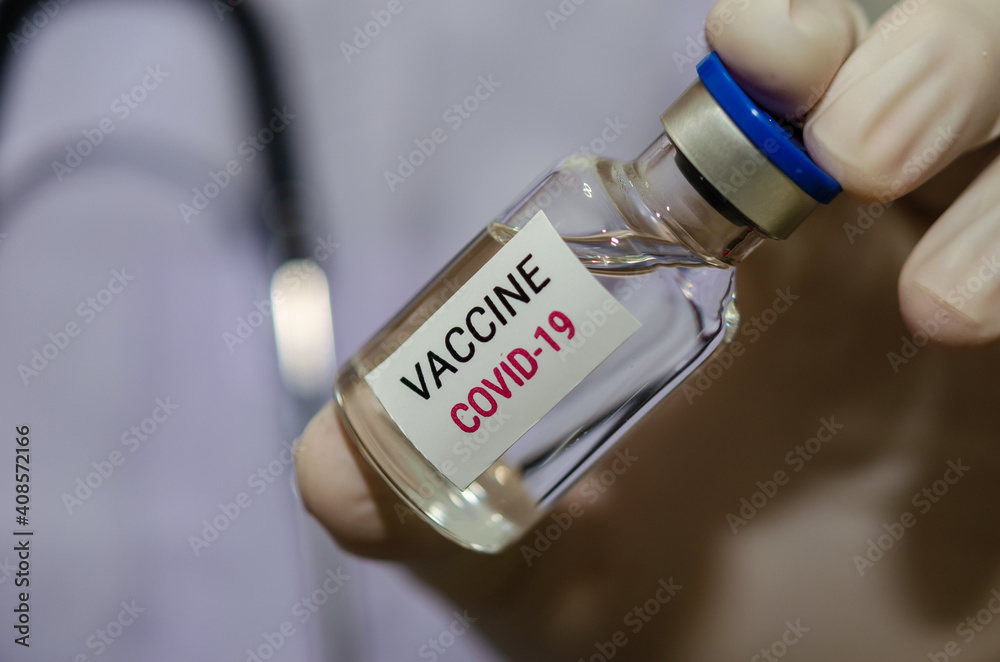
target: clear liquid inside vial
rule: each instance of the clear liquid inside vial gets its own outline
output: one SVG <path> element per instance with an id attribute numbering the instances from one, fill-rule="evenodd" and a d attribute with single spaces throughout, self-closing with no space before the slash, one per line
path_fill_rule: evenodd
<path id="1" fill-rule="evenodd" d="M 343 420 L 363 453 L 407 504 L 446 536 L 464 546 L 484 552 L 499 552 L 531 529 L 577 479 L 581 478 L 636 422 L 732 336 L 740 320 L 735 306 L 735 269 L 693 249 L 665 218 L 671 208 L 652 211 L 644 202 L 630 164 L 588 157 L 571 157 L 536 185 L 510 210 L 488 226 L 395 317 L 344 366 L 338 378 L 336 396 Z M 458 489 L 410 444 L 363 379 L 367 373 L 381 363 L 509 240 L 540 208 L 585 267 L 643 325 L 465 490 Z"/>

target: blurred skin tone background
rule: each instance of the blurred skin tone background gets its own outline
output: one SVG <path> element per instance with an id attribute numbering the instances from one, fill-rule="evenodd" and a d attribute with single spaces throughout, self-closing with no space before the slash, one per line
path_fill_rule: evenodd
<path id="1" fill-rule="evenodd" d="M 1000 171 L 996 166 L 1000 8 L 990 0 L 849 3 L 842 0 L 615 3 L 410 4 L 356 53 L 344 47 L 384 4 L 279 0 L 256 4 L 273 39 L 317 229 L 310 248 L 325 246 L 340 361 L 345 360 L 490 219 L 551 163 L 600 134 L 607 118 L 627 125 L 606 155 L 630 159 L 661 131 L 658 115 L 695 78 L 694 65 L 712 46 L 755 98 L 778 114 L 805 118 L 805 145 L 849 193 L 815 214 L 790 240 L 764 245 L 739 268 L 742 355 L 671 396 L 621 448 L 636 460 L 615 472 L 612 458 L 578 486 L 552 518 L 501 557 L 461 551 L 397 508 L 397 501 L 348 443 L 330 405 L 292 400 L 281 388 L 269 324 L 230 352 L 223 338 L 269 291 L 271 255 L 245 223 L 266 207 L 270 187 L 256 159 L 192 226 L 176 210 L 258 130 L 239 52 L 215 33 L 230 15 L 167 4 L 69 3 L 16 63 L 21 73 L 8 77 L 0 135 L 0 201 L 28 191 L 23 158 L 44 143 L 41 185 L 9 212 L 0 233 L 0 310 L 4 310 L 0 421 L 33 426 L 36 545 L 33 649 L 16 648 L 9 630 L 0 643 L 3 660 L 253 660 L 601 660 L 993 660 L 1000 656 L 1000 587 L 995 403 L 1000 327 Z M 98 169 L 57 184 L 47 163 L 158 62 L 171 74 L 92 159 Z M 137 279 L 64 355 L 27 387 L 15 368 L 124 264 Z M 382 174 L 442 121 L 442 113 L 491 73 L 502 86 L 396 191 Z M 169 395 L 181 406 L 85 505 L 69 515 L 62 496 L 113 450 L 126 450 L 119 437 Z M 253 499 L 209 547 L 194 553 L 191 538 L 243 490 Z M 167 186 L 118 157 L 125 144 L 184 174 Z M 125 628 L 108 627 L 132 599 L 146 610 Z M 16 604 L 9 574 L 2 573 L 0 605 L 9 615 Z M 294 475 L 287 447 L 318 408 L 296 449 Z M 0 505 L 13 500 L 13 476 L 3 475 Z M 88 642 L 110 632 L 119 632 L 100 654 Z M 271 479 L 260 493 L 247 479 L 262 469 Z"/>

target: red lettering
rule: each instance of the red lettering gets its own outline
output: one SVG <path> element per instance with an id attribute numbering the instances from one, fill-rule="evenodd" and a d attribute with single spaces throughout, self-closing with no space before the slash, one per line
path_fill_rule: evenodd
<path id="1" fill-rule="evenodd" d="M 508 354 L 507 359 L 521 374 L 525 380 L 529 380 L 537 373 L 538 364 L 534 357 L 530 355 L 527 351 L 521 348 L 516 348 Z M 523 367 L 516 359 L 516 357 L 523 357 L 528 363 L 528 368 Z"/>
<path id="2" fill-rule="evenodd" d="M 495 400 L 484 388 L 476 386 L 470 391 L 468 399 L 469 403 L 478 413 L 484 417 L 489 417 L 496 413 L 498 406 Z M 484 407 L 477 403 L 475 396 L 478 394 L 487 399 L 488 406 Z"/>
<path id="3" fill-rule="evenodd" d="M 494 369 L 494 374 L 497 384 L 492 383 L 487 379 L 482 380 L 482 384 L 491 390 L 509 400 L 512 394 L 511 388 L 507 386 L 501 373 L 501 369 L 498 367 Z"/>
<path id="4" fill-rule="evenodd" d="M 506 362 L 501 362 L 501 367 L 507 375 L 511 377 L 514 382 L 519 386 L 523 386 L 524 382 L 512 369 Z"/>
<path id="5" fill-rule="evenodd" d="M 459 403 L 454 406 L 451 412 L 452 419 L 460 429 L 467 433 L 472 433 L 478 430 L 480 426 L 480 420 L 478 416 L 473 416 L 474 425 L 470 427 L 464 424 L 460 419 L 458 415 L 458 411 L 468 411 L 469 407 L 465 404 Z"/>
<path id="6" fill-rule="evenodd" d="M 469 392 L 465 402 L 458 403 L 451 409 L 451 417 L 455 424 L 465 433 L 474 433 L 481 428 L 481 418 L 488 418 L 496 414 L 500 409 L 497 400 L 490 391 L 506 399 L 511 399 L 513 394 L 512 386 L 508 383 L 504 373 L 518 386 L 522 386 L 537 373 L 538 363 L 528 351 L 522 348 L 514 348 L 493 372 L 495 383 L 486 378 L 481 381 L 482 386 L 475 386 Z M 469 412 L 471 407 L 477 414 L 472 415 L 472 425 L 467 424 L 460 417 L 460 412 Z"/>

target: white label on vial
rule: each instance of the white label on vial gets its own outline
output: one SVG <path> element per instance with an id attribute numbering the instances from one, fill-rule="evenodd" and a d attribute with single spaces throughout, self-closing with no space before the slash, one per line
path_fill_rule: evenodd
<path id="1" fill-rule="evenodd" d="M 397 426 L 424 457 L 459 488 L 464 490 L 642 325 L 589 273 L 540 211 L 388 358 L 364 378 Z"/>

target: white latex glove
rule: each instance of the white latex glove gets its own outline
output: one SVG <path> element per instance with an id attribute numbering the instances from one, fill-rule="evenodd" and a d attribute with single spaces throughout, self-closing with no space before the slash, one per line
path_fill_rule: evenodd
<path id="1" fill-rule="evenodd" d="M 951 322 L 939 326 L 935 340 L 947 344 L 984 344 L 1000 337 L 1000 277 L 981 271 L 1000 249 L 1000 166 L 992 166 L 931 226 L 951 183 L 964 189 L 982 168 L 983 152 L 945 175 L 945 186 L 922 185 L 952 161 L 994 137 L 1000 107 L 993 53 L 1000 44 L 1000 4 L 995 0 L 909 0 L 869 28 L 858 7 L 844 0 L 725 0 L 708 17 L 709 37 L 729 68 L 757 100 L 779 114 L 806 116 L 806 144 L 814 158 L 862 203 L 847 196 L 817 214 L 783 245 L 765 245 L 739 268 L 741 311 L 747 321 L 769 306 L 775 290 L 793 284 L 804 297 L 702 397 L 693 403 L 672 396 L 624 444 L 643 459 L 537 562 L 527 567 L 517 546 L 496 558 L 462 551 L 411 515 L 399 517 L 398 501 L 351 444 L 330 405 L 306 429 L 296 460 L 304 503 L 344 547 L 366 555 L 403 559 L 455 603 L 482 615 L 479 626 L 511 660 L 590 659 L 595 641 L 621 627 L 622 614 L 643 599 L 664 571 L 688 582 L 674 612 L 635 638 L 616 660 L 746 660 L 790 616 L 817 625 L 794 653 L 801 659 L 923 659 L 954 637 L 954 624 L 987 604 L 996 570 L 995 426 L 990 415 L 1000 354 L 993 347 L 971 355 L 926 348 L 900 366 L 887 361 L 906 333 L 894 308 L 897 276 L 904 316 L 916 332 L 943 309 Z M 725 519 L 762 478 L 771 475 L 822 416 L 833 413 L 848 426 L 747 529 L 734 536 Z M 910 496 L 940 477 L 946 462 L 960 458 L 975 468 L 870 574 L 860 576 L 853 560 L 909 503 Z M 878 201 L 884 191 L 897 198 L 920 187 L 916 205 Z M 974 643 L 994 660 L 1000 647 L 982 638 Z"/>
<path id="2" fill-rule="evenodd" d="M 915 190 L 967 152 L 1000 136 L 1000 4 L 994 0 L 905 0 L 890 10 L 855 44 L 866 28 L 862 12 L 851 0 L 721 0 L 708 17 L 708 37 L 734 75 L 759 102 L 781 115 L 807 115 L 805 142 L 811 156 L 851 194 L 872 204 L 859 206 L 857 217 L 846 219 L 845 233 L 861 234 L 881 217 L 885 204 Z M 934 224 L 906 261 L 899 282 L 900 305 L 911 330 L 924 330 L 942 307 L 949 318 L 934 340 L 951 345 L 982 345 L 1000 337 L 1000 164 L 992 164 Z"/>

